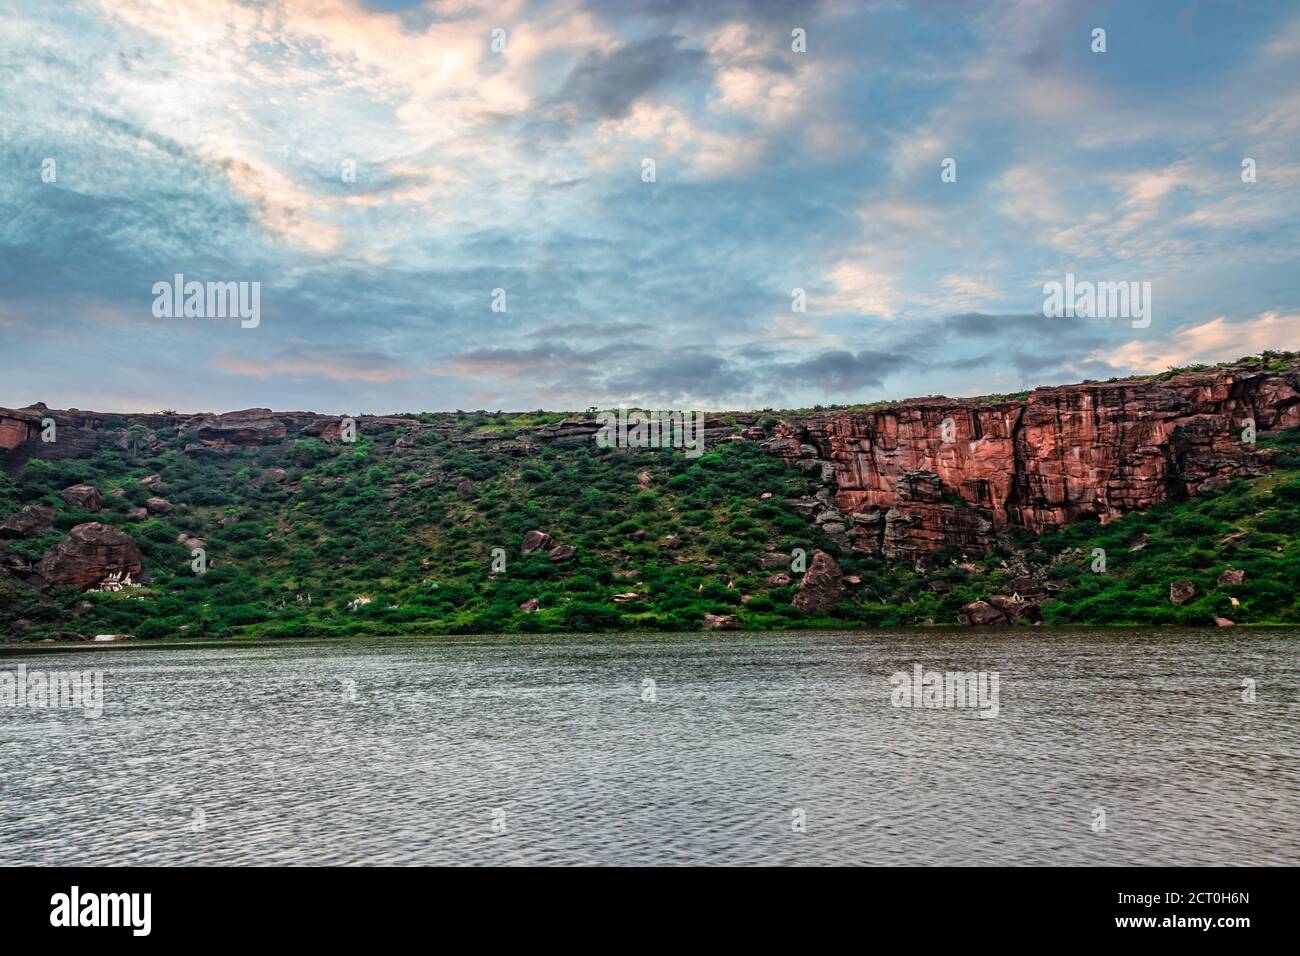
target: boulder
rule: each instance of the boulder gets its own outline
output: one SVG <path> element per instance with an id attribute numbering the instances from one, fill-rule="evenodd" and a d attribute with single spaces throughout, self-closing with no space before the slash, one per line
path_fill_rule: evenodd
<path id="1" fill-rule="evenodd" d="M 717 615 L 709 613 L 705 613 L 703 618 L 702 627 L 706 630 L 735 630 L 739 629 L 739 623 L 738 618 L 734 615 Z"/>
<path id="2" fill-rule="evenodd" d="M 817 550 L 814 554 L 807 571 L 803 574 L 797 591 L 791 602 L 792 607 L 808 612 L 824 612 L 838 605 L 846 597 L 846 589 L 841 571 L 836 561 L 824 551 Z"/>
<path id="3" fill-rule="evenodd" d="M 52 530 L 53 509 L 43 505 L 29 505 L 23 507 L 0 522 L 0 538 L 15 538 L 35 536 L 46 533 Z"/>
<path id="4" fill-rule="evenodd" d="M 1234 622 L 1223 617 L 1216 616 L 1214 620 L 1217 627 L 1231 627 L 1236 626 Z"/>
<path id="5" fill-rule="evenodd" d="M 169 513 L 172 509 L 172 505 L 164 499 L 156 497 L 149 497 L 145 503 L 145 508 L 149 514 L 164 514 Z"/>
<path id="6" fill-rule="evenodd" d="M 1228 566 L 1220 575 L 1217 583 L 1220 585 L 1240 585 L 1245 583 L 1246 577 L 1245 571 Z"/>
<path id="7" fill-rule="evenodd" d="M 781 572 L 770 576 L 765 579 L 765 584 L 769 587 L 780 587 L 789 585 L 793 579 L 789 573 Z"/>
<path id="8" fill-rule="evenodd" d="M 549 552 L 554 546 L 554 542 L 550 534 L 536 530 L 530 530 L 525 534 L 520 551 L 521 556 L 540 550 Z"/>
<path id="9" fill-rule="evenodd" d="M 540 607 L 540 601 L 535 598 L 531 598 L 524 601 L 519 604 L 519 609 L 527 613 L 532 613 L 538 611 Z"/>
<path id="10" fill-rule="evenodd" d="M 959 622 L 967 625 L 986 626 L 1006 624 L 1007 620 L 1002 611 L 985 600 L 977 600 L 964 606 L 958 617 Z"/>
<path id="11" fill-rule="evenodd" d="M 1174 580 L 1170 586 L 1170 601 L 1174 604 L 1180 606 L 1186 604 L 1196 596 L 1196 589 L 1194 583 L 1188 580 Z"/>
<path id="12" fill-rule="evenodd" d="M 129 534 L 96 522 L 76 525 L 68 535 L 47 551 L 37 566 L 37 572 L 48 584 L 73 586 L 83 590 L 96 586 L 108 578 L 138 575 L 142 568 L 141 552 Z"/>
<path id="13" fill-rule="evenodd" d="M 1014 624 L 1023 619 L 1027 620 L 1036 621 L 1041 619 L 1038 603 L 1016 594 L 1014 595 L 991 595 L 986 599 L 988 604 L 1000 612 L 1008 623 Z"/>
<path id="14" fill-rule="evenodd" d="M 640 595 L 635 592 L 625 592 L 623 593 L 615 594 L 612 599 L 614 603 L 625 603 L 639 599 Z"/>
<path id="15" fill-rule="evenodd" d="M 764 570 L 771 570 L 777 568 L 788 566 L 791 560 L 789 555 L 774 553 L 768 553 L 759 557 L 758 562 L 759 567 Z"/>
<path id="16" fill-rule="evenodd" d="M 470 479 L 466 478 L 462 478 L 457 481 L 456 489 L 458 497 L 462 500 L 470 500 L 473 496 L 473 485 Z"/>
<path id="17" fill-rule="evenodd" d="M 68 503 L 92 512 L 101 511 L 104 505 L 104 500 L 98 489 L 91 485 L 85 484 L 77 484 L 63 490 L 59 495 Z"/>
<path id="18" fill-rule="evenodd" d="M 548 553 L 550 560 L 557 563 L 569 560 L 576 556 L 576 549 L 573 545 L 559 545 L 549 549 Z"/>

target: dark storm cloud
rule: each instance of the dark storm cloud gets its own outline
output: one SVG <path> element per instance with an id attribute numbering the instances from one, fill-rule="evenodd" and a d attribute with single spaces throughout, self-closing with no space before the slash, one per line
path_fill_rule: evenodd
<path id="1" fill-rule="evenodd" d="M 572 70 L 558 93 L 551 101 L 553 105 L 575 109 L 582 120 L 618 118 L 626 115 L 636 100 L 669 81 L 694 78 L 700 75 L 707 56 L 703 50 L 681 47 L 682 36 L 658 36 L 628 44 L 608 54 L 597 51 L 588 52 Z"/>
<path id="2" fill-rule="evenodd" d="M 797 362 L 770 366 L 767 375 L 789 386 L 815 385 L 828 392 L 851 392 L 858 389 L 881 386 L 888 375 L 916 365 L 909 356 L 888 352 L 865 350 L 856 353 L 846 350 L 828 350 L 810 358 Z"/>

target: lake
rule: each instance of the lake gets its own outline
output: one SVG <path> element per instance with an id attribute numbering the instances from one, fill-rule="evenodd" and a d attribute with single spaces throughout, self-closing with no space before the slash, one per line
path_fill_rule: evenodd
<path id="1" fill-rule="evenodd" d="M 369 640 L 210 647 L 137 647 L 0 657 L 0 673 L 39 672 L 102 671 L 102 716 L 92 718 L 76 708 L 0 707 L 0 864 L 1300 864 L 1300 632 L 1233 629 L 1155 631 L 1024 628 L 1009 632 L 965 631 Z M 981 706 L 901 706 L 900 690 L 929 672 L 983 674 Z"/>

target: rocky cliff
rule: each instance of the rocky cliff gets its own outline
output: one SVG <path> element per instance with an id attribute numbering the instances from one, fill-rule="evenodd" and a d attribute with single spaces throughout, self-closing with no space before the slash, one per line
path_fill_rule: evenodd
<path id="1" fill-rule="evenodd" d="M 763 440 L 771 451 L 822 480 L 818 494 L 790 503 L 842 548 L 906 560 L 950 546 L 975 555 L 993 551 L 998 533 L 1015 527 L 1039 533 L 1087 518 L 1108 519 L 1268 471 L 1270 455 L 1250 438 L 1300 424 L 1300 357 L 1275 352 L 1267 365 L 1259 360 L 1159 377 L 1042 388 L 1015 399 L 918 398 L 868 410 L 776 417 L 747 413 L 708 416 L 704 433 L 706 447 L 728 441 Z M 110 414 L 34 406 L 0 410 L 0 464 L 11 469 L 32 457 L 83 457 L 106 445 L 149 452 L 163 438 L 179 441 L 186 451 L 225 451 L 314 437 L 330 443 L 340 440 L 340 417 L 256 408 L 221 414 Z M 493 431 L 454 434 L 450 415 L 413 417 L 355 416 L 357 432 L 398 425 L 405 433 L 396 443 L 409 447 L 423 433 L 505 456 L 529 455 L 541 444 L 564 446 L 591 442 L 600 423 L 590 417 L 575 417 L 537 427 L 508 439 Z"/>
<path id="2" fill-rule="evenodd" d="M 999 532 L 1013 527 L 1042 532 L 1093 516 L 1103 521 L 1174 498 L 1180 498 L 1267 471 L 1271 453 L 1251 440 L 1274 430 L 1300 425 L 1300 365 L 1290 358 L 1270 370 L 1248 365 L 1189 371 L 1167 377 L 1041 388 L 1015 400 L 917 399 L 869 411 L 819 414 L 781 421 L 769 447 L 783 458 L 821 476 L 825 491 L 798 506 L 833 536 L 857 551 L 905 559 L 950 545 L 972 553 L 989 553 Z"/>

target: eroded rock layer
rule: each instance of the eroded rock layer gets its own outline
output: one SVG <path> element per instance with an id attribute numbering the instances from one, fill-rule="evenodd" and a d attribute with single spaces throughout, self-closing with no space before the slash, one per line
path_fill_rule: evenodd
<path id="1" fill-rule="evenodd" d="M 1016 527 L 1041 533 L 1093 516 L 1103 521 L 1174 498 L 1189 496 L 1232 480 L 1266 473 L 1271 452 L 1248 439 L 1251 426 L 1257 435 L 1300 424 L 1300 369 L 1276 372 L 1225 367 L 1182 373 L 1167 379 L 1142 379 L 1037 389 L 1020 400 L 991 401 L 925 398 L 864 412 L 823 414 L 781 421 L 770 446 L 778 455 L 821 477 L 831 494 L 835 518 L 848 517 L 848 533 L 854 549 L 900 559 L 951 545 L 976 554 L 992 549 L 997 531 Z"/>

